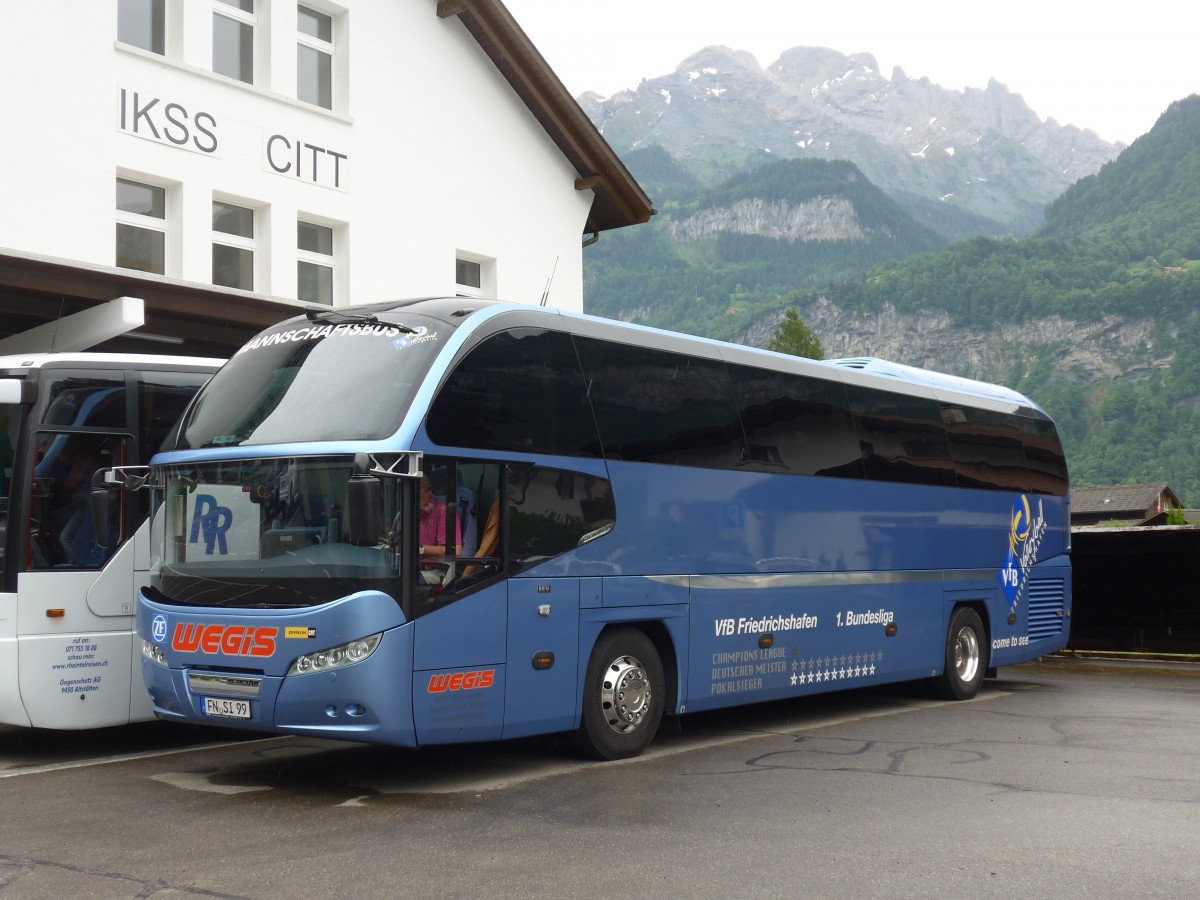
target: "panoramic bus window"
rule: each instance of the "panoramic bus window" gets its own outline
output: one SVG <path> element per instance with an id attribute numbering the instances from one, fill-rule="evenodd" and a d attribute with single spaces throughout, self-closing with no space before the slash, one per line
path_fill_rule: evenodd
<path id="1" fill-rule="evenodd" d="M 615 521 L 615 506 L 609 482 L 605 479 L 569 472 L 530 466 L 517 465 L 508 467 L 508 556 L 511 575 L 602 537 L 610 531 Z"/>
<path id="2" fill-rule="evenodd" d="M 855 421 L 867 479 L 920 484 L 954 486 L 956 482 L 940 412 L 934 400 L 849 385 L 847 391 Z"/>
<path id="3" fill-rule="evenodd" d="M 122 464 L 127 460 L 128 437 L 95 433 L 63 433 L 45 432 L 37 435 L 35 441 L 36 461 L 32 486 L 29 527 L 29 567 L 36 570 L 64 567 L 91 568 L 103 565 L 121 543 L 120 503 L 111 504 L 108 535 L 96 535 L 86 499 L 92 490 L 92 478 L 96 470 Z"/>
<path id="4" fill-rule="evenodd" d="M 606 458 L 622 460 L 725 469 L 736 468 L 747 454 L 728 373 L 723 362 L 592 339 L 577 337 L 577 345 L 587 379 Z"/>
<path id="5" fill-rule="evenodd" d="M 959 486 L 1024 492 L 1032 490 L 1026 468 L 1025 454 L 1015 417 L 999 412 L 977 409 L 959 404 L 941 403 L 941 411 Z"/>
<path id="6" fill-rule="evenodd" d="M 196 399 L 174 449 L 252 444 L 379 439 L 395 433 L 431 362 L 452 330 L 442 323 L 413 316 L 406 325 L 376 320 L 373 316 L 349 322 L 340 321 L 335 310 L 309 321 L 288 321 L 253 339 L 216 373 Z"/>
<path id="7" fill-rule="evenodd" d="M 492 336 L 473 349 L 451 374 L 433 402 L 426 422 L 430 439 L 439 445 L 565 456 L 599 456 L 599 443 L 576 353 L 569 334 L 522 327 Z"/>
<path id="8" fill-rule="evenodd" d="M 1018 415 L 1016 420 L 1022 434 L 1028 473 L 1035 483 L 1029 487 L 1032 492 L 1064 496 L 1069 490 L 1067 465 L 1059 436 L 1053 422 L 1042 416 Z"/>
<path id="9" fill-rule="evenodd" d="M 740 405 L 740 413 L 748 444 L 747 469 L 760 471 L 859 478 L 863 477 L 863 467 L 853 423 L 842 384 L 804 376 L 742 366 L 730 366 Z"/>

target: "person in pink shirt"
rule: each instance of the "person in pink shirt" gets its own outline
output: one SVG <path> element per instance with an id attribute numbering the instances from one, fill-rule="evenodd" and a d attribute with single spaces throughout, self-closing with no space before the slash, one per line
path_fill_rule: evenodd
<path id="1" fill-rule="evenodd" d="M 422 560 L 437 559 L 446 556 L 445 538 L 446 532 L 446 503 L 435 496 L 428 477 L 423 477 L 420 486 L 419 532 L 420 554 Z M 461 520 L 456 518 L 455 524 L 456 546 L 456 553 L 461 555 Z"/>

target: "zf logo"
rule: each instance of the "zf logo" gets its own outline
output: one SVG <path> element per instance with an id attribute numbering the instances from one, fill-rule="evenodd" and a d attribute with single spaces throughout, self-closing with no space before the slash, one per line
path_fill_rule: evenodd
<path id="1" fill-rule="evenodd" d="M 219 505 L 213 496 L 205 494 L 198 494 L 195 501 L 195 508 L 189 540 L 193 544 L 198 543 L 202 531 L 204 539 L 206 555 L 213 555 L 215 548 L 219 548 L 219 555 L 228 555 L 228 546 L 226 534 L 233 523 L 233 516 L 230 508 Z"/>
<path id="2" fill-rule="evenodd" d="M 151 628 L 151 635 L 153 642 L 160 643 L 166 638 L 167 628 L 167 621 L 164 615 L 156 615 L 152 621 Z"/>
<path id="3" fill-rule="evenodd" d="M 730 617 L 725 619 L 720 619 L 715 621 L 715 632 L 716 636 L 732 636 L 735 632 L 735 620 Z"/>

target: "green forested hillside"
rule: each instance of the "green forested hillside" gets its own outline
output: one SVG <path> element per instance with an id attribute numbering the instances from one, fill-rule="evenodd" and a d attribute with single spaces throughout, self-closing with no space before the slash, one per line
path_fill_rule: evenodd
<path id="1" fill-rule="evenodd" d="M 698 192 L 663 151 L 656 149 L 636 158 L 630 167 L 652 192 L 656 186 L 675 195 L 659 201 L 660 213 L 647 225 L 607 235 L 585 255 L 585 307 L 591 314 L 630 319 L 690 333 L 730 338 L 763 312 L 780 306 L 798 289 L 944 246 L 938 234 L 914 221 L 847 161 L 795 160 L 774 162 L 734 177 L 713 190 Z M 864 235 L 860 238 L 803 241 L 724 231 L 708 238 L 684 240 L 673 236 L 678 223 L 699 212 L 725 208 L 742 201 L 780 201 L 789 205 L 832 198 L 851 202 Z"/>
<path id="2" fill-rule="evenodd" d="M 1200 132 L 1200 97 L 1195 96 L 1173 104 L 1149 133 L 1094 175 L 1080 180 L 1048 207 L 1046 224 L 1039 233 L 1047 238 L 1070 236 L 1087 239 L 1103 251 L 1124 261 L 1153 256 L 1165 265 L 1173 265 L 1182 259 L 1200 259 L 1200 153 L 1196 145 Z"/>

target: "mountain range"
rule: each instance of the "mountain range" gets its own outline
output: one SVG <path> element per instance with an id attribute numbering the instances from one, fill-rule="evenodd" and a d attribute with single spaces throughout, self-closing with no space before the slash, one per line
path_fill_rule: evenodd
<path id="1" fill-rule="evenodd" d="M 774 159 L 848 159 L 917 220 L 949 237 L 1025 235 L 1041 224 L 1043 208 L 1073 182 L 1095 171 L 1124 147 L 1103 141 L 1094 132 L 1039 119 L 1017 94 L 993 79 L 985 89 L 949 90 L 925 78 L 911 79 L 897 66 L 889 78 L 881 73 L 873 56 L 809 47 L 793 47 L 764 69 L 750 53 L 712 45 L 685 59 L 671 74 L 643 80 L 638 87 L 606 98 L 587 92 L 577 100 L 621 157 L 648 146 L 662 147 L 697 188 L 710 188 L 732 175 Z"/>

